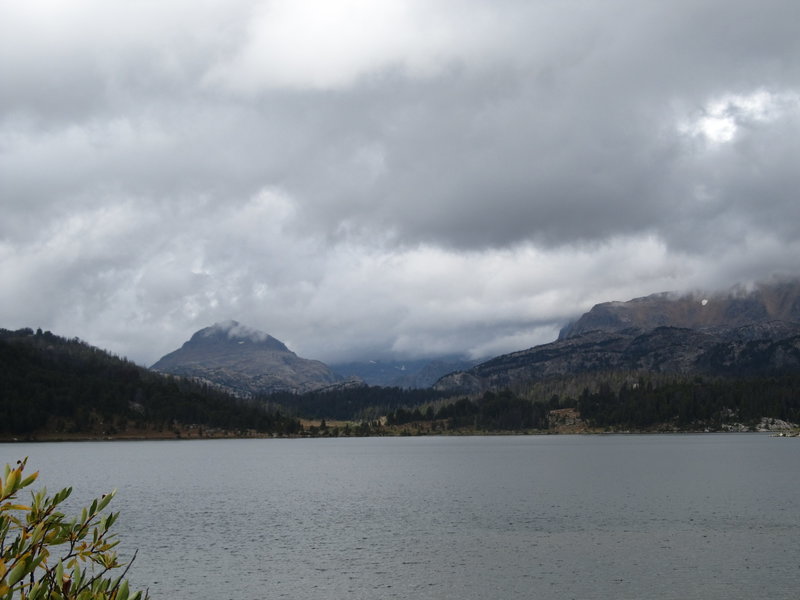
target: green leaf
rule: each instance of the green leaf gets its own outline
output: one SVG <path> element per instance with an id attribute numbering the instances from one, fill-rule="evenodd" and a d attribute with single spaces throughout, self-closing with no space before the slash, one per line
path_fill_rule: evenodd
<path id="1" fill-rule="evenodd" d="M 43 598 L 46 591 L 46 584 L 41 580 L 36 581 L 29 591 L 29 600 L 38 600 L 39 598 Z"/>
<path id="2" fill-rule="evenodd" d="M 121 584 L 117 596 L 117 600 L 127 600 L 129 595 L 129 588 L 127 580 Z"/>
<path id="3" fill-rule="evenodd" d="M 7 583 L 11 588 L 17 583 L 29 572 L 27 560 L 20 560 L 10 572 L 7 579 Z"/>
<path id="4" fill-rule="evenodd" d="M 15 469 L 10 472 L 7 477 L 2 491 L 3 495 L 7 497 L 14 493 L 18 489 L 17 487 L 20 477 L 19 471 Z"/>
<path id="5" fill-rule="evenodd" d="M 116 488 L 109 493 L 104 495 L 103 495 L 98 505 L 98 511 L 105 509 L 116 494 Z"/>
<path id="6" fill-rule="evenodd" d="M 21 486 L 23 488 L 28 486 L 36 480 L 39 474 L 38 470 L 22 481 Z"/>

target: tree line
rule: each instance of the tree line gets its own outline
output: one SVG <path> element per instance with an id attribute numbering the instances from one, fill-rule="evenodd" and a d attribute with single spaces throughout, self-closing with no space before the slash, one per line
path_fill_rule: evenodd
<path id="1" fill-rule="evenodd" d="M 361 385 L 314 391 L 298 394 L 287 392 L 280 392 L 258 397 L 258 401 L 266 405 L 280 406 L 291 414 L 311 419 L 329 419 L 359 421 L 368 421 L 376 419 L 400 407 L 421 405 L 445 398 L 446 394 L 430 389 L 407 389 L 396 387 L 382 387 Z"/>
<path id="2" fill-rule="evenodd" d="M 387 415 L 387 425 L 400 425 L 424 421 L 442 423 L 442 427 L 449 430 L 466 429 L 481 431 L 515 431 L 548 429 L 548 414 L 551 409 L 563 407 L 556 398 L 552 403 L 536 402 L 519 397 L 509 390 L 503 390 L 498 392 L 487 391 L 480 397 L 473 399 L 464 397 L 453 402 L 442 404 L 436 408 L 432 405 L 422 408 L 399 408 Z"/>
<path id="3" fill-rule="evenodd" d="M 158 374 L 94 347 L 76 338 L 68 339 L 40 330 L 23 329 L 15 331 L 0 330 L 0 433 L 25 435 L 37 432 L 64 433 L 118 434 L 129 428 L 167 430 L 178 425 L 192 424 L 227 430 L 249 430 L 286 434 L 296 433 L 302 429 L 300 422 L 279 412 L 266 410 L 258 404 L 238 399 L 213 387 L 186 379 Z"/>
<path id="4" fill-rule="evenodd" d="M 681 430 L 721 430 L 723 425 L 737 423 L 753 426 L 764 417 L 800 423 L 800 374 L 740 379 L 676 378 L 668 382 L 659 380 L 657 384 L 643 376 L 631 383 L 625 382 L 616 387 L 606 382 L 600 382 L 592 392 L 587 386 L 577 398 L 555 394 L 546 401 L 528 399 L 509 390 L 489 391 L 478 397 L 464 397 L 443 403 L 412 407 L 399 407 L 387 415 L 387 424 L 436 423 L 446 430 L 504 431 L 545 430 L 550 428 L 550 411 L 564 408 L 574 408 L 588 427 L 615 430 L 648 430 L 666 427 Z"/>
<path id="5" fill-rule="evenodd" d="M 710 380 L 699 378 L 688 380 L 676 380 L 656 386 L 642 377 L 633 384 L 624 384 L 616 391 L 606 384 L 594 392 L 584 390 L 577 402 L 582 418 L 595 427 L 623 427 L 643 429 L 667 423 L 686 429 L 705 427 L 716 430 L 726 423 L 754 424 L 763 417 L 780 419 L 796 423 L 800 422 L 800 373 L 779 376 L 732 379 L 723 378 Z"/>

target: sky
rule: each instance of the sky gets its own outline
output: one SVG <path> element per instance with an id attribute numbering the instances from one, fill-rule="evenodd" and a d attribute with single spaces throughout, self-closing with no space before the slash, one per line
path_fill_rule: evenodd
<path id="1" fill-rule="evenodd" d="M 800 274 L 800 2 L 767 0 L 594 0 L 29 0 L 0 3 L 0 328 L 38 327 L 93 344 L 147 366 L 211 323 L 233 319 L 277 337 L 301 356 L 330 362 L 462 353 L 474 358 L 488 357 L 555 340 L 561 327 L 599 302 L 628 299 L 662 291 L 724 290 L 731 286 Z"/>

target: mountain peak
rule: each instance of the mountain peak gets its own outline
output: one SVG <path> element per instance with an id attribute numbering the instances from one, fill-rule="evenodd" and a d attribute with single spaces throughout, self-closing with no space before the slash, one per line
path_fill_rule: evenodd
<path id="1" fill-rule="evenodd" d="M 226 320 L 197 331 L 187 343 L 208 343 L 206 342 L 245 344 L 256 344 L 266 349 L 282 352 L 291 352 L 285 344 L 265 332 L 244 325 L 234 320 Z"/>
<path id="2" fill-rule="evenodd" d="M 265 333 L 231 320 L 217 323 L 198 331 L 177 350 L 166 355 L 150 368 L 154 370 L 181 376 L 199 378 L 244 395 L 263 394 L 278 391 L 302 392 L 326 387 L 339 382 L 341 378 L 321 362 L 299 357 L 280 341 Z"/>

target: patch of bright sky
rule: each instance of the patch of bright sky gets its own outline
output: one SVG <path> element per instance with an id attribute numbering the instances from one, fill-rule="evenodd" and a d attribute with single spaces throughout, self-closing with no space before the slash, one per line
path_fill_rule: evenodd
<path id="1" fill-rule="evenodd" d="M 758 90 L 748 94 L 728 94 L 707 103 L 703 108 L 699 117 L 679 124 L 679 131 L 694 136 L 701 136 L 713 144 L 724 144 L 732 141 L 741 125 L 746 122 L 767 122 L 775 120 L 788 112 L 800 110 L 800 93 L 774 93 L 764 90 Z"/>

